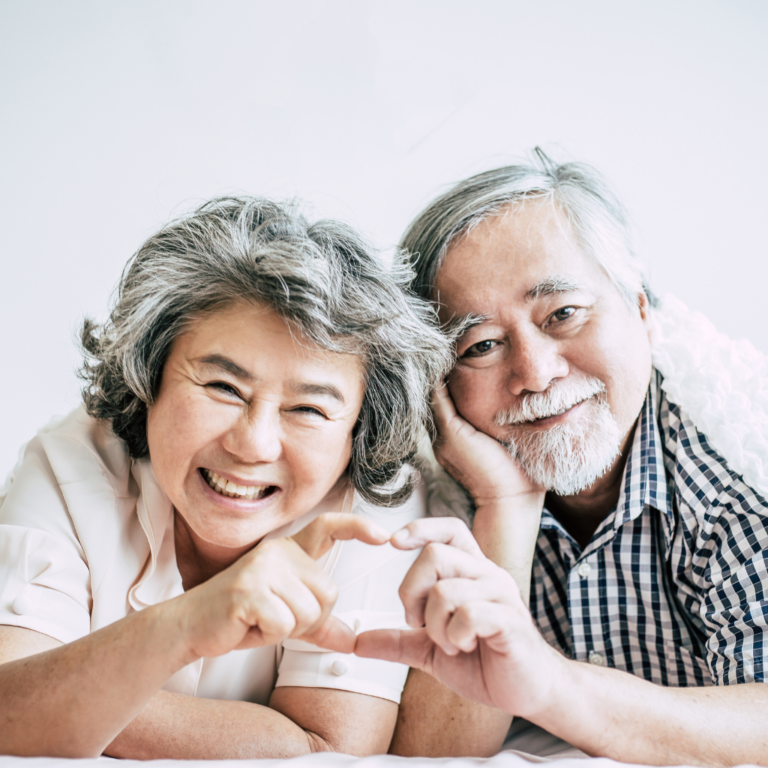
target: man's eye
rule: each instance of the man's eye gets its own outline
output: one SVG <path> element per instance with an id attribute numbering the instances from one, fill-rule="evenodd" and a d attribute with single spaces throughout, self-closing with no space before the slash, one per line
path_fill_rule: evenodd
<path id="1" fill-rule="evenodd" d="M 484 340 L 469 347 L 461 357 L 474 357 L 481 356 L 492 350 L 495 346 L 497 342 L 490 340 Z"/>
<path id="2" fill-rule="evenodd" d="M 569 307 L 564 307 L 554 312 L 551 317 L 556 322 L 561 322 L 566 320 L 570 318 L 576 312 L 576 308 L 571 306 L 567 306 Z"/>

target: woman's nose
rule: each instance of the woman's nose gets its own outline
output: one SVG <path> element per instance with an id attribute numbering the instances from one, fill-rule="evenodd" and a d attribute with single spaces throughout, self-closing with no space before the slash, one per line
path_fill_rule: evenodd
<path id="1" fill-rule="evenodd" d="M 569 371 L 567 362 L 560 352 L 557 341 L 543 334 L 534 334 L 516 339 L 512 347 L 511 370 L 508 385 L 510 392 L 516 396 L 532 392 L 544 392 L 554 380 L 566 377 Z"/>
<path id="2" fill-rule="evenodd" d="M 274 462 L 281 456 L 282 448 L 280 429 L 279 414 L 268 412 L 264 409 L 258 413 L 244 414 L 228 431 L 225 438 L 225 449 L 243 463 L 253 464 Z"/>

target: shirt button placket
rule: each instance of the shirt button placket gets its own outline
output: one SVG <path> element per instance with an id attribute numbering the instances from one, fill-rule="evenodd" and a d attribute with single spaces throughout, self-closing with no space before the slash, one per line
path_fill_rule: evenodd
<path id="1" fill-rule="evenodd" d="M 588 659 L 589 663 L 596 666 L 603 666 L 604 662 L 604 657 L 600 654 L 593 650 L 589 654 Z"/>

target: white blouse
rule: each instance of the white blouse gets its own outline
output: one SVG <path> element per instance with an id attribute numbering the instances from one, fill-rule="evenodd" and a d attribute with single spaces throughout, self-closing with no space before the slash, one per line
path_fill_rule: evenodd
<path id="1" fill-rule="evenodd" d="M 4 492 L 0 491 L 0 624 L 29 628 L 67 644 L 143 608 L 182 594 L 183 588 L 175 557 L 173 507 L 159 485 L 149 460 L 131 460 L 122 441 L 105 425 L 78 409 L 30 441 Z M 212 659 L 202 659 L 181 669 L 164 685 L 165 690 L 208 698 L 240 700 L 266 704 L 275 686 L 322 687 L 356 692 L 399 702 L 408 669 L 402 665 L 325 651 L 304 642 L 288 639 L 280 645 L 237 651 Z M 339 598 L 332 612 L 358 632 L 371 628 L 406 627 L 403 608 L 396 591 L 418 552 L 399 552 L 387 544 L 376 548 L 354 541 L 337 543 L 320 562 L 339 588 Z M 425 492 L 420 487 L 407 503 L 396 509 L 378 509 L 356 496 L 352 511 L 372 517 L 390 532 L 425 514 Z M 290 535 L 326 509 L 319 507 L 292 524 L 272 533 L 270 537 Z"/>

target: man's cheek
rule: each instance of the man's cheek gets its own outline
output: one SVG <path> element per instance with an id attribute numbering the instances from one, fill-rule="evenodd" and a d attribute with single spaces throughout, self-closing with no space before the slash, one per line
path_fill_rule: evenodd
<path id="1" fill-rule="evenodd" d="M 490 379 L 487 371 L 464 368 L 457 366 L 451 374 L 448 380 L 448 389 L 459 414 L 476 427 L 486 432 L 492 425 L 496 413 L 504 409 L 505 405 L 499 401 L 498 389 Z"/>

